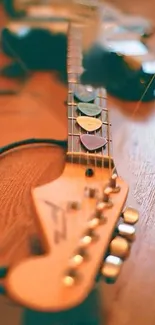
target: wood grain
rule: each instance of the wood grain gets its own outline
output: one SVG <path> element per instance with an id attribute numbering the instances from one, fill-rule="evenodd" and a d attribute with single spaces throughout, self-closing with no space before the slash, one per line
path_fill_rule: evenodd
<path id="1" fill-rule="evenodd" d="M 154 220 L 155 212 L 155 166 L 154 162 L 155 150 L 155 142 L 154 115 L 146 122 L 137 123 L 130 121 L 114 108 L 119 104 L 115 102 L 111 104 L 111 116 L 113 127 L 113 149 L 116 166 L 120 175 L 128 182 L 130 187 L 129 204 L 140 209 L 140 221 L 137 228 L 137 238 L 130 257 L 123 267 L 123 271 L 117 283 L 112 286 L 101 284 L 100 292 L 107 325 L 155 325 L 155 319 L 155 257 L 155 224 Z M 31 234 L 38 231 L 34 222 L 34 211 L 32 207 L 30 192 L 31 187 L 46 183 L 59 176 L 64 166 L 64 154 L 61 149 L 46 147 L 35 148 L 31 147 L 13 151 L 0 157 L 0 264 L 13 263 L 28 255 L 28 239 Z M 66 109 L 63 104 L 67 96 L 67 90 L 61 85 L 55 83 L 50 74 L 37 73 L 29 82 L 22 93 L 16 97 L 0 96 L 0 146 L 13 141 L 29 137 L 52 137 L 63 139 L 67 136 L 67 126 Z M 6 300 L 1 299 L 1 316 L 3 320 L 3 325 L 13 325 L 12 318 L 14 317 L 15 325 L 19 322 L 19 308 L 6 306 Z M 154 17 L 153 1 L 147 2 L 147 7 L 144 1 L 137 1 L 135 7 L 139 8 Z"/>

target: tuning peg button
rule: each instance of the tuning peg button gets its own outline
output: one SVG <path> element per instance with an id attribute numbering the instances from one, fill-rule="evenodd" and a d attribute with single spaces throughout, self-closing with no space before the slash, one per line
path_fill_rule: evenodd
<path id="1" fill-rule="evenodd" d="M 101 270 L 102 275 L 103 275 L 106 282 L 109 283 L 114 283 L 117 279 L 120 273 L 122 264 L 123 261 L 118 257 L 111 255 L 109 255 L 105 260 L 105 262 Z"/>
<path id="2" fill-rule="evenodd" d="M 135 238 L 135 228 L 131 225 L 124 223 L 118 225 L 118 229 L 119 235 L 120 235 L 131 241 L 133 241 Z"/>
<path id="3" fill-rule="evenodd" d="M 128 241 L 125 238 L 118 236 L 116 237 L 111 241 L 110 246 L 110 251 L 111 255 L 113 255 L 124 259 L 127 258 L 130 252 L 130 245 Z"/>
<path id="4" fill-rule="evenodd" d="M 123 216 L 122 214 L 125 223 L 127 223 L 133 225 L 137 223 L 139 219 L 139 214 L 137 210 L 130 207 L 126 208 L 123 212 Z"/>

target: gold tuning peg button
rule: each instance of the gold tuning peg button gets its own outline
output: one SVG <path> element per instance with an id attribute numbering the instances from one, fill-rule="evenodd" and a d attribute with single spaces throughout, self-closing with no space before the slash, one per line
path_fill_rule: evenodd
<path id="1" fill-rule="evenodd" d="M 112 255 L 109 255 L 105 260 L 104 264 L 101 270 L 102 275 L 107 283 L 114 283 L 117 279 L 120 273 L 122 264 L 123 262 L 120 258 Z"/>
<path id="2" fill-rule="evenodd" d="M 124 223 L 120 224 L 118 226 L 118 231 L 119 235 L 120 235 L 124 237 L 130 241 L 134 241 L 135 237 L 135 228 L 131 225 Z"/>
<path id="3" fill-rule="evenodd" d="M 138 211 L 130 207 L 126 208 L 123 212 L 123 214 L 124 222 L 129 224 L 133 225 L 137 223 L 139 219 L 139 215 Z"/>
<path id="4" fill-rule="evenodd" d="M 124 259 L 128 257 L 130 252 L 130 245 L 128 241 L 125 238 L 118 236 L 116 237 L 111 241 L 110 246 L 110 251 L 111 255 L 113 255 Z"/>

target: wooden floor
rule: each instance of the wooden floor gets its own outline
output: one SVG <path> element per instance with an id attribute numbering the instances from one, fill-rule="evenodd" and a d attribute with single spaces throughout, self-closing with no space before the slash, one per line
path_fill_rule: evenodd
<path id="1" fill-rule="evenodd" d="M 128 203 L 139 209 L 140 213 L 140 221 L 137 228 L 137 239 L 133 247 L 132 253 L 129 259 L 125 264 L 120 278 L 114 286 L 110 286 L 103 284 L 100 287 L 104 317 L 103 323 L 107 325 L 155 325 L 155 211 L 155 127 L 155 118 L 153 112 L 150 120 L 139 123 L 131 121 L 121 114 L 120 109 L 121 103 L 114 101 L 108 101 L 111 108 L 111 116 L 113 127 L 113 148 L 115 161 L 119 174 L 129 183 L 130 191 Z M 64 156 L 61 149 L 43 148 L 32 148 L 16 150 L 9 154 L 1 157 L 0 170 L 0 264 L 14 262 L 28 255 L 28 237 L 37 231 L 34 222 L 30 191 L 31 187 L 51 181 L 60 174 L 64 163 Z M 67 135 L 66 109 L 63 104 L 67 97 L 67 89 L 61 85 L 55 83 L 54 79 L 48 74 L 37 73 L 25 86 L 22 92 L 17 97 L 5 96 L 0 96 L 0 146 L 19 139 L 37 137 L 46 137 L 64 139 Z M 0 298 L 0 321 L 2 325 L 19 325 L 21 309 L 15 306 L 9 305 L 7 300 Z M 138 0 L 127 3 L 133 11 L 144 12 L 153 19 L 155 18 L 155 2 L 151 0 L 146 2 Z M 128 116 L 135 108 L 128 104 Z M 148 111 L 148 107 L 144 105 L 143 112 Z M 117 0 L 120 4 L 122 0 Z M 0 11 L 3 19 L 2 11 Z"/>

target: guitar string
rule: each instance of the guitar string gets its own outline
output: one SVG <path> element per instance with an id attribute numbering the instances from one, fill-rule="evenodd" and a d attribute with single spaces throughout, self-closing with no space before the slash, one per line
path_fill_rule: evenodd
<path id="1" fill-rule="evenodd" d="M 78 45 L 76 41 L 75 43 L 75 36 L 76 34 L 74 28 L 76 28 L 72 26 L 70 36 L 70 45 L 69 43 L 70 51 L 70 69 L 71 69 L 73 88 L 71 101 L 72 103 L 72 120 L 73 130 L 72 132 L 73 142 L 75 142 L 75 151 L 77 151 L 77 147 L 78 145 L 78 151 L 79 155 L 78 160 L 78 166 L 80 166 L 81 155 L 80 154 L 81 149 L 80 147 L 80 143 L 79 141 L 77 145 L 76 138 L 78 136 L 76 135 L 77 131 L 76 114 L 77 109 L 77 105 L 75 101 L 74 100 L 74 94 L 76 87 L 76 86 L 78 79 L 78 58 L 74 55 L 77 51 Z M 75 134 L 74 131 L 74 127 L 75 129 Z M 79 127 L 78 125 L 78 129 L 79 131 Z"/>
<path id="2" fill-rule="evenodd" d="M 107 110 L 107 136 L 108 152 L 108 159 L 109 171 L 109 175 L 111 178 L 112 168 L 111 153 L 110 138 L 110 125 L 109 114 L 109 110 Z"/>
<path id="3" fill-rule="evenodd" d="M 73 106 L 73 101 L 72 97 L 74 96 L 72 94 L 73 90 L 72 79 L 72 75 L 68 74 L 68 101 L 72 100 L 71 101 L 70 106 L 68 104 L 68 114 L 70 118 L 70 107 L 71 109 L 71 161 L 73 165 L 74 153 L 74 124 L 73 120 L 74 116 L 73 111 L 74 107 Z M 71 62 L 70 51 L 71 53 L 70 42 L 70 37 L 71 25 L 69 26 L 68 45 L 68 59 L 69 67 L 66 68 L 70 69 L 71 68 L 72 70 Z M 70 119 L 68 119 L 68 132 L 70 132 Z M 69 88 L 71 88 L 71 92 L 69 95 Z"/>

